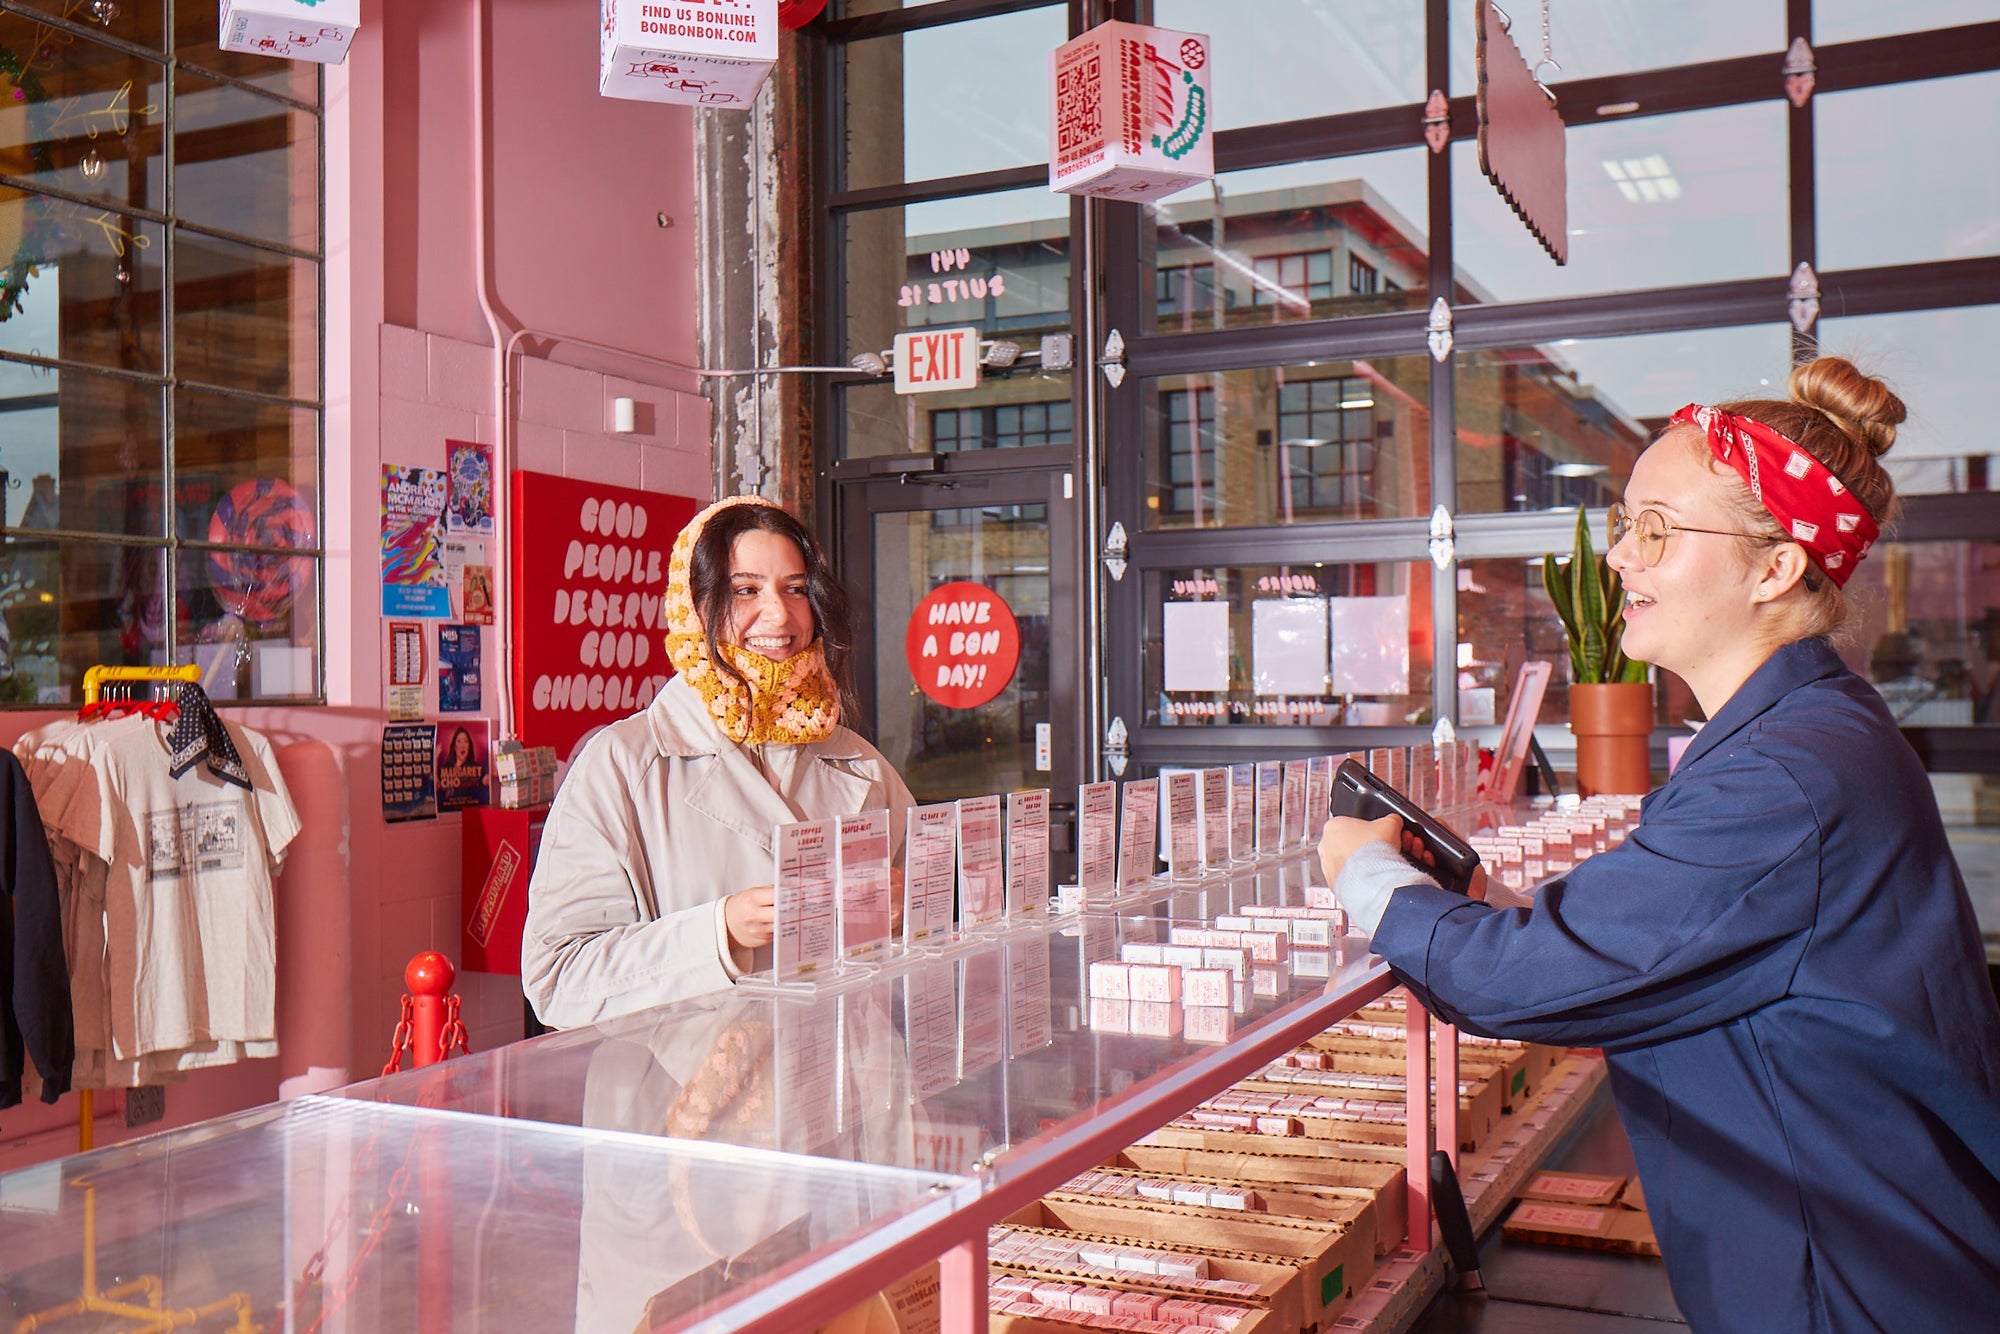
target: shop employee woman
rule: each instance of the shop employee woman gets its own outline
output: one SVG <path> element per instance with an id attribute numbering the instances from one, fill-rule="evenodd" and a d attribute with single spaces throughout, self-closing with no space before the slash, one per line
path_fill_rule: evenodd
<path id="1" fill-rule="evenodd" d="M 840 724 L 852 627 L 847 600 L 809 531 L 784 510 L 755 497 L 735 497 L 704 510 L 678 535 L 669 560 L 666 649 L 677 673 L 647 709 L 604 729 L 576 757 L 547 819 L 531 885 L 522 959 L 524 989 L 544 1023 L 568 1028 L 728 987 L 772 938 L 772 830 L 779 823 L 888 809 L 894 848 L 913 797 L 881 753 Z"/>
<path id="2" fill-rule="evenodd" d="M 1876 536 L 1894 491 L 1879 461 L 1905 412 L 1895 395 L 1842 360 L 1825 357 L 1793 371 L 1789 400 L 1684 407 L 1634 467 L 1624 504 L 1613 508 L 1611 562 L 1625 580 L 1628 653 L 1683 677 L 1709 718 L 1627 842 L 1541 889 L 1531 909 L 1494 909 L 1422 882 L 1394 852 L 1394 822 L 1330 821 L 1321 848 L 1331 884 L 1379 952 L 1440 1015 L 1482 1034 L 1606 1049 L 1614 1098 L 1631 1139 L 1677 1301 L 1694 1329 L 1755 1332 L 2000 1329 L 2000 1023 L 1972 913 L 1925 772 L 1875 691 L 1845 668 L 1827 641 L 1845 616 L 1842 588 Z"/>

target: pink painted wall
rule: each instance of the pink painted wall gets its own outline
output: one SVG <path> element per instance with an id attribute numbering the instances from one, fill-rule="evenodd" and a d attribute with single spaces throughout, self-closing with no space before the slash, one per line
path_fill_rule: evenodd
<path id="1" fill-rule="evenodd" d="M 386 1057 L 409 956 L 432 947 L 458 958 L 461 817 L 390 826 L 381 819 L 378 782 L 383 711 L 378 521 L 380 467 L 386 462 L 441 467 L 445 438 L 494 439 L 494 355 L 475 296 L 471 4 L 363 2 L 363 26 L 345 65 L 326 72 L 326 708 L 228 711 L 278 743 L 316 852 L 291 863 L 279 885 L 280 1058 L 198 1073 L 167 1090 L 168 1127 L 268 1101 L 310 1066 L 345 1063 L 355 1079 L 374 1074 Z M 501 304 L 520 323 L 681 363 L 695 361 L 693 136 L 688 111 L 601 99 L 596 92 L 595 8 L 564 0 L 493 0 L 496 98 L 492 160 L 497 206 L 496 271 Z M 517 466 L 705 498 L 711 463 L 709 408 L 692 377 L 562 346 L 521 368 Z M 0 1171 L 60 1155 L 75 1146 L 76 1098 L 0 1112 Z M 524 1012 L 516 978 L 461 975 L 459 988 L 475 1049 L 520 1036 Z M 125 1132 L 119 1096 L 100 1097 L 98 1144 L 162 1128 Z M 610 434 L 610 400 L 623 395 L 638 400 L 639 433 Z M 0 744 L 50 715 L 0 714 Z M 498 657 L 488 644 L 486 681 L 498 679 Z"/>

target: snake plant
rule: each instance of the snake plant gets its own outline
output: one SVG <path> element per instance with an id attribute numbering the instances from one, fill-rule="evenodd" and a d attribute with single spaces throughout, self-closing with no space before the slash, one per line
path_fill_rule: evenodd
<path id="1" fill-rule="evenodd" d="M 1634 683 L 1646 681 L 1646 664 L 1628 658 L 1621 649 L 1624 624 L 1622 580 L 1605 559 L 1594 553 L 1585 507 L 1578 505 L 1574 551 L 1565 559 L 1550 555 L 1541 563 L 1545 588 L 1564 626 L 1571 660 L 1573 684 Z"/>

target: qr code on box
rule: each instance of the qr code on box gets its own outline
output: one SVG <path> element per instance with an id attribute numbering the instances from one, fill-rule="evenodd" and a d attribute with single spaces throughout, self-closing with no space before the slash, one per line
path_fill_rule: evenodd
<path id="1" fill-rule="evenodd" d="M 1099 55 L 1094 51 L 1058 70 L 1056 94 L 1057 146 L 1058 166 L 1065 166 L 1099 149 L 1102 143 L 1102 107 L 1103 87 Z"/>

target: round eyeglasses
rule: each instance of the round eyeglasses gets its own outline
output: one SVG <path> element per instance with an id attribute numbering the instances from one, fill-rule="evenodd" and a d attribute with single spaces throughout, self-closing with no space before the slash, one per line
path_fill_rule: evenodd
<path id="1" fill-rule="evenodd" d="M 1671 522 L 1657 510 L 1644 509 L 1634 513 L 1622 503 L 1614 503 L 1608 510 L 1607 525 L 1610 546 L 1614 548 L 1629 535 L 1634 539 L 1640 560 L 1645 567 L 1656 567 L 1663 558 L 1668 537 L 1677 531 L 1738 537 L 1766 542 L 1782 542 L 1788 539 L 1771 535 L 1690 527 Z"/>

